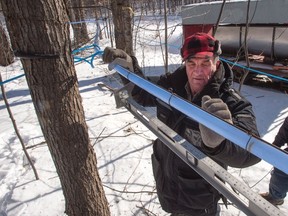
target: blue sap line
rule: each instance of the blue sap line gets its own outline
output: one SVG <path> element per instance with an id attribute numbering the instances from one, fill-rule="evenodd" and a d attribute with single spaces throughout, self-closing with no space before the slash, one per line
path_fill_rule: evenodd
<path id="1" fill-rule="evenodd" d="M 284 81 L 288 83 L 288 79 L 274 75 L 267 73 L 257 70 L 250 68 L 247 67 L 236 63 L 228 60 L 227 59 L 219 58 L 223 61 L 228 63 L 229 64 L 235 65 L 241 68 L 257 73 L 271 77 Z"/>
<path id="2" fill-rule="evenodd" d="M 26 74 L 23 74 L 19 75 L 10 79 L 6 80 L 2 82 L 0 82 L 0 86 L 4 85 L 4 84 L 19 78 L 24 76 Z"/>

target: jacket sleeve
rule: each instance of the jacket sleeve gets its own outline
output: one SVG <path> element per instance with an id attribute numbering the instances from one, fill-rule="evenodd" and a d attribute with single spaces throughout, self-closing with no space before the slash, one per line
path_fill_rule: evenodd
<path id="1" fill-rule="evenodd" d="M 257 163 L 260 162 L 260 159 L 251 153 L 242 148 L 236 144 L 232 143 L 231 141 L 226 139 L 216 148 L 214 149 L 206 147 L 203 143 L 202 148 L 204 152 L 216 160 L 229 166 L 239 168 L 243 168 L 248 167 Z M 228 97 L 222 98 L 227 104 L 232 115 L 233 122 L 234 126 L 236 126 L 254 135 L 259 137 L 259 135 L 254 114 L 251 103 L 239 94 L 234 91 L 229 93 Z"/>
<path id="2" fill-rule="evenodd" d="M 284 122 L 280 128 L 277 134 L 273 143 L 275 145 L 279 147 L 283 146 L 286 143 L 288 143 L 288 116 L 284 121 Z"/>
<path id="3" fill-rule="evenodd" d="M 143 106 L 155 106 L 155 97 L 136 85 L 134 85 L 134 86 L 131 93 L 132 96 L 135 101 Z M 146 78 L 143 72 L 138 63 L 138 61 L 136 57 L 135 56 L 131 56 L 133 63 L 134 73 L 145 79 Z"/>

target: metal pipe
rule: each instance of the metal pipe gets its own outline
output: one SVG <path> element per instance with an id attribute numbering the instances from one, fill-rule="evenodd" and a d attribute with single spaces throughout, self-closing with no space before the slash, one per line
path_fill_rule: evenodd
<path id="1" fill-rule="evenodd" d="M 249 134 L 242 130 L 228 123 L 213 115 L 190 103 L 154 84 L 148 81 L 118 65 L 110 64 L 109 67 L 111 69 L 115 69 L 118 73 L 124 77 L 149 93 L 154 96 L 160 99 L 189 117 L 211 129 L 217 133 L 258 157 L 264 160 L 270 164 L 288 174 L 288 158 L 287 153 L 265 141 L 260 138 L 254 136 Z"/>

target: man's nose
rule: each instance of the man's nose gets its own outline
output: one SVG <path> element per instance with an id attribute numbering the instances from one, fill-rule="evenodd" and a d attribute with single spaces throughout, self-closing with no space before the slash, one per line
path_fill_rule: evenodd
<path id="1" fill-rule="evenodd" d="M 202 69 L 204 69 L 200 66 L 202 65 L 196 65 L 195 68 L 195 73 L 202 73 Z"/>

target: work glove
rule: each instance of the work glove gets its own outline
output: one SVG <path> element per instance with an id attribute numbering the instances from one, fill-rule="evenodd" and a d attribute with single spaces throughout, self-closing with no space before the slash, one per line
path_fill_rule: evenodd
<path id="1" fill-rule="evenodd" d="M 221 100 L 223 99 L 215 98 L 211 98 L 210 96 L 206 95 L 202 97 L 202 109 L 232 124 L 232 117 L 227 105 Z M 199 127 L 203 143 L 207 146 L 211 148 L 215 148 L 221 144 L 224 140 L 225 138 L 208 128 L 203 125 L 200 124 Z"/>
<path id="2" fill-rule="evenodd" d="M 133 62 L 131 57 L 124 51 L 120 49 L 116 49 L 111 47 L 106 47 L 104 50 L 104 52 L 102 58 L 105 63 L 109 63 L 109 70 L 112 70 L 115 66 L 116 64 L 121 66 L 124 68 L 128 69 L 128 70 L 133 72 Z"/>

